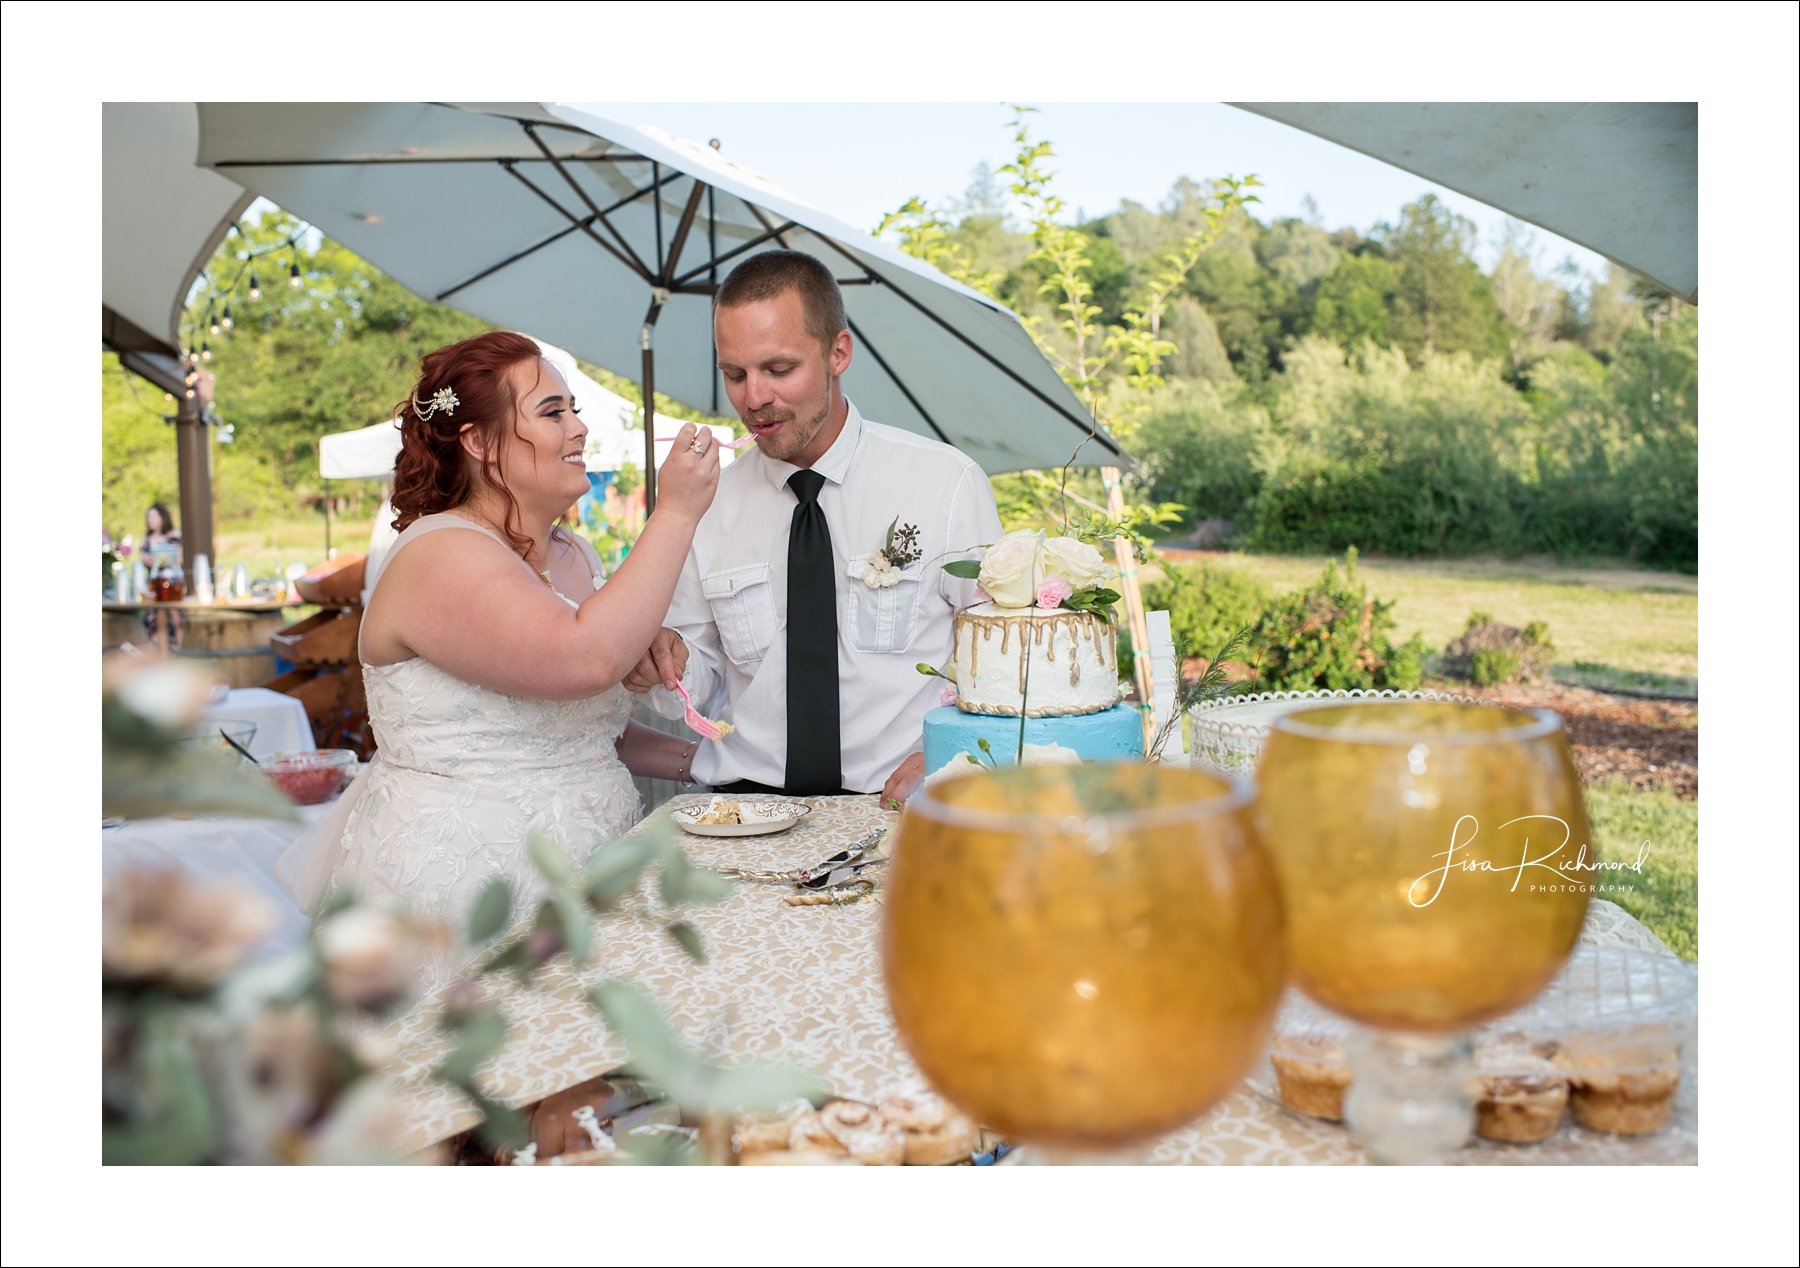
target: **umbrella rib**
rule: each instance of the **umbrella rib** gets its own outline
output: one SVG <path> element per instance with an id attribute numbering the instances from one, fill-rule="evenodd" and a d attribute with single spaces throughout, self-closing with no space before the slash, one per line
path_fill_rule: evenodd
<path id="1" fill-rule="evenodd" d="M 521 125 L 544 156 L 550 162 L 588 208 L 607 228 L 636 264 L 637 271 L 647 279 L 651 276 L 650 271 L 618 230 L 569 173 L 536 133 L 531 123 L 522 121 Z M 654 166 L 652 190 L 661 183 L 654 178 Z M 641 195 L 634 193 L 633 198 Z"/>
<path id="2" fill-rule="evenodd" d="M 696 176 L 693 188 L 672 242 L 662 272 L 662 284 L 666 289 L 670 283 L 670 277 L 683 251 L 699 207 L 701 196 L 709 187 Z"/>
<path id="3" fill-rule="evenodd" d="M 775 228 L 733 249 L 682 275 L 671 283 L 671 289 L 683 286 L 695 277 L 771 239 L 779 239 L 779 235 L 798 226 L 796 222 L 788 221 L 779 228 Z M 746 203 L 745 205 L 755 210 L 753 205 Z"/>
<path id="4" fill-rule="evenodd" d="M 949 438 L 876 348 L 854 321 L 846 316 L 846 320 L 853 335 L 870 353 L 888 376 L 943 443 L 952 444 Z"/>
<path id="5" fill-rule="evenodd" d="M 210 165 L 215 168 L 298 167 L 303 166 L 341 166 L 483 164 L 502 162 L 532 162 L 545 160 L 529 155 L 507 156 L 477 155 L 473 156 L 434 156 L 399 158 L 377 156 L 352 158 L 218 160 Z M 643 157 L 634 153 L 609 154 L 583 157 L 582 162 L 644 162 Z"/>
<path id="6" fill-rule="evenodd" d="M 898 295 L 1048 406 L 1116 455 L 1122 452 L 1109 437 L 1101 433 L 1096 421 L 1083 422 L 972 339 L 911 295 L 862 261 L 858 260 L 829 238 L 821 235 L 821 239 L 862 268 L 887 290 Z"/>
<path id="7" fill-rule="evenodd" d="M 502 269 L 577 231 L 580 225 L 571 225 L 552 234 L 435 296 L 434 302 L 442 302 L 464 289 Z"/>
<path id="8" fill-rule="evenodd" d="M 652 280 L 639 260 L 627 258 L 608 242 L 593 231 L 591 224 L 576 217 L 558 202 L 521 173 L 509 162 L 502 162 L 503 168 L 571 222 L 572 226 L 581 230 L 597 244 L 612 254 L 646 281 Z"/>

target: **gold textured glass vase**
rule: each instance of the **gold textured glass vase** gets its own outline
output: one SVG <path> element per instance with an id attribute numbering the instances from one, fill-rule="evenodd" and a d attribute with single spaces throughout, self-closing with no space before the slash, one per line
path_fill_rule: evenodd
<path id="1" fill-rule="evenodd" d="M 890 1003 L 901 1034 L 919 1067 L 943 1093 L 978 1120 L 1010 1137 L 1076 1156 L 1120 1150 L 1178 1128 L 1223 1098 L 1260 1054 L 1284 979 L 1282 907 L 1275 871 L 1259 833 L 1254 787 L 1185 770 L 1123 764 L 1012 768 L 953 779 L 923 790 L 907 803 L 884 896 L 883 956 Z"/>
<path id="2" fill-rule="evenodd" d="M 1431 701 L 1351 703 L 1289 714 L 1274 723 L 1258 771 L 1287 904 L 1290 972 L 1296 985 L 1319 1003 L 1379 1031 L 1351 1052 L 1354 1085 L 1346 1114 L 1378 1155 L 1398 1162 L 1438 1159 L 1467 1133 L 1467 1108 L 1460 1104 L 1459 1054 L 1467 1047 L 1459 1032 L 1517 1009 L 1537 995 L 1568 960 L 1586 913 L 1595 864 L 1579 782 L 1560 720 L 1554 713 Z M 1407 1093 L 1408 1080 L 1429 1067 L 1437 1092 Z M 1409 1144 L 1400 1128 L 1408 1114 L 1417 1130 Z"/>

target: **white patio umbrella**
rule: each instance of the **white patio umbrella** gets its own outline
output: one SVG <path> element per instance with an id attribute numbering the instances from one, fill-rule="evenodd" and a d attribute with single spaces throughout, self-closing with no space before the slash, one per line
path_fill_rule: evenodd
<path id="1" fill-rule="evenodd" d="M 1426 178 L 1586 246 L 1689 301 L 1697 302 L 1698 258 L 1697 104 L 1692 102 L 1553 103 L 1238 103 L 1234 105 L 1314 134 Z"/>
<path id="2" fill-rule="evenodd" d="M 844 387 L 869 417 L 954 444 L 991 472 L 1065 464 L 1080 446 L 1079 465 L 1116 465 L 1131 459 L 1091 418 L 1010 310 L 805 203 L 706 146 L 556 104 L 201 104 L 199 163 L 276 202 L 376 264 L 419 295 L 506 326 L 532 330 L 594 362 L 701 410 L 720 413 L 727 405 L 711 341 L 710 298 L 732 266 L 751 252 L 785 246 L 824 259 L 843 286 L 857 353 Z"/>

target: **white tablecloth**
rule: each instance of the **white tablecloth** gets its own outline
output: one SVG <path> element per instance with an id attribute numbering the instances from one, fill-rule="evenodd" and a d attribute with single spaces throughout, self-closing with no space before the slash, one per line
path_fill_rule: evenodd
<path id="1" fill-rule="evenodd" d="M 205 722 L 240 721 L 256 724 L 256 734 L 248 747 L 253 756 L 264 757 L 279 751 L 307 751 L 316 747 L 304 705 L 297 698 L 265 688 L 231 689 L 224 704 L 210 706 L 203 711 L 202 718 Z"/>
<path id="2" fill-rule="evenodd" d="M 161 870 L 177 868 L 199 883 L 233 881 L 266 897 L 278 916 L 273 931 L 252 953 L 252 959 L 268 958 L 303 945 L 307 938 L 311 922 L 275 877 L 275 862 L 304 828 L 331 810 L 333 802 L 296 808 L 303 822 L 239 818 L 150 819 L 128 821 L 118 826 L 101 828 L 103 875 L 127 867 Z"/>

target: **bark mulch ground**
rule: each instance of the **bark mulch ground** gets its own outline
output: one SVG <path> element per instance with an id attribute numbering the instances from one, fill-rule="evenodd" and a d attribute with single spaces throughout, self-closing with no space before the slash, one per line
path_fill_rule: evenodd
<path id="1" fill-rule="evenodd" d="M 1461 684 L 1441 684 L 1441 689 L 1523 707 L 1548 707 L 1562 714 L 1578 769 L 1586 782 L 1619 781 L 1639 791 L 1666 789 L 1685 801 L 1698 799 L 1698 706 L 1697 702 L 1653 700 L 1612 695 L 1585 688 L 1542 682 L 1482 688 Z"/>

